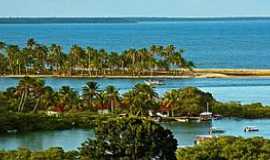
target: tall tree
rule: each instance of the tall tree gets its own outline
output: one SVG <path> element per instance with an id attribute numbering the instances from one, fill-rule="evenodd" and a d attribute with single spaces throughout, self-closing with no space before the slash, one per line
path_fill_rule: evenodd
<path id="1" fill-rule="evenodd" d="M 113 86 L 110 85 L 106 87 L 104 94 L 105 94 L 105 98 L 107 102 L 107 103 L 110 107 L 110 110 L 113 112 L 117 104 L 119 105 L 120 101 L 120 98 L 118 90 Z"/>
<path id="2" fill-rule="evenodd" d="M 91 82 L 87 82 L 85 86 L 83 86 L 82 91 L 82 99 L 84 103 L 84 107 L 89 108 L 91 110 L 95 109 L 94 108 L 94 102 L 98 97 L 99 96 L 100 96 L 99 90 L 99 86 L 98 86 L 97 82 L 89 81 Z"/>
<path id="3" fill-rule="evenodd" d="M 177 147 L 177 142 L 170 130 L 164 128 L 158 124 L 153 122 L 142 119 L 132 117 L 130 118 L 112 119 L 105 122 L 101 122 L 96 129 L 95 133 L 96 137 L 95 139 L 89 139 L 83 143 L 80 149 L 81 159 L 104 160 L 127 160 L 125 159 L 134 160 L 148 160 L 152 159 L 171 160 L 176 160 L 176 156 L 175 154 Z"/>

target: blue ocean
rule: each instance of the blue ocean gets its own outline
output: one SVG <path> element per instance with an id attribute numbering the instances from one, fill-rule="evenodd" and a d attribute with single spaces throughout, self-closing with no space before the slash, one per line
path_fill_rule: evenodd
<path id="1" fill-rule="evenodd" d="M 198 68 L 270 68 L 270 19 L 253 19 L 211 20 L 194 20 L 172 21 L 146 21 L 135 23 L 85 23 L 33 24 L 0 24 L 0 40 L 9 43 L 20 44 L 22 47 L 30 37 L 35 38 L 38 42 L 46 44 L 57 43 L 63 45 L 66 51 L 74 44 L 78 44 L 84 46 L 91 46 L 97 48 L 104 48 L 110 51 L 122 51 L 129 48 L 135 48 L 148 47 L 153 44 L 165 45 L 169 44 L 173 44 L 180 48 L 186 49 L 185 56 L 194 62 Z"/>

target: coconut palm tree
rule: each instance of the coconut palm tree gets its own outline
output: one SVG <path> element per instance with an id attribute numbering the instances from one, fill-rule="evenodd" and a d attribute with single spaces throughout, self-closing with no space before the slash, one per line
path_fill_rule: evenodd
<path id="1" fill-rule="evenodd" d="M 136 84 L 134 88 L 123 95 L 123 101 L 126 106 L 129 106 L 129 110 L 130 114 L 138 116 L 145 115 L 147 114 L 149 110 L 156 109 L 157 105 L 157 94 L 153 89 L 151 86 L 144 84 Z"/>
<path id="2" fill-rule="evenodd" d="M 79 46 L 77 45 L 73 45 L 68 56 L 68 59 L 70 63 L 70 73 L 72 74 L 75 69 L 75 71 L 79 70 L 83 71 L 82 61 L 81 57 L 82 58 L 84 54 L 84 50 Z"/>
<path id="3" fill-rule="evenodd" d="M 171 112 L 172 117 L 174 117 L 174 111 L 178 105 L 179 101 L 180 103 L 179 91 L 175 89 L 172 90 L 165 93 L 162 99 L 161 106 L 162 104 L 162 107 L 168 111 L 172 111 Z"/>
<path id="4" fill-rule="evenodd" d="M 35 81 L 33 81 L 31 92 L 32 92 L 32 96 L 35 102 L 35 104 L 32 111 L 35 112 L 38 110 L 40 103 L 41 99 L 45 97 L 42 97 L 43 93 L 44 95 L 45 89 L 45 82 L 43 80 L 39 79 L 35 79 Z"/>
<path id="5" fill-rule="evenodd" d="M 47 56 L 48 52 L 48 48 L 44 45 L 37 45 L 34 51 L 34 55 L 33 56 L 34 60 L 33 67 L 34 73 L 39 73 L 44 71 L 46 67 L 46 63 L 48 55 Z"/>
<path id="6" fill-rule="evenodd" d="M 67 111 L 73 110 L 76 109 L 76 110 L 79 109 L 80 105 L 79 107 L 79 98 L 78 93 L 68 86 L 63 86 L 59 89 L 58 93 L 59 97 L 59 102 L 61 106 L 64 106 L 64 110 Z"/>
<path id="7" fill-rule="evenodd" d="M 24 77 L 24 78 L 20 80 L 16 88 L 16 90 L 15 94 L 18 98 L 19 99 L 18 110 L 16 111 L 21 112 L 25 111 L 24 110 L 25 104 L 27 100 L 31 97 L 32 99 L 36 99 L 37 101 L 37 102 L 34 108 L 36 108 L 35 110 L 37 109 L 39 101 L 40 100 L 38 100 L 41 94 L 42 94 L 42 90 L 44 86 L 44 81 L 41 80 L 36 78 Z"/>
<path id="8" fill-rule="evenodd" d="M 35 40 L 33 39 L 35 38 L 31 38 L 27 40 L 27 48 L 31 49 L 35 49 L 34 48 L 36 45 L 37 44 Z"/>
<path id="9" fill-rule="evenodd" d="M 1 52 L 0 54 L 0 75 L 7 73 L 8 69 L 8 60 Z"/>
<path id="10" fill-rule="evenodd" d="M 8 56 L 8 60 L 9 66 L 11 70 L 12 74 L 16 74 L 15 73 L 18 68 L 19 70 L 21 69 L 17 67 L 19 66 L 20 68 L 20 60 L 19 62 L 20 58 L 19 58 L 21 54 L 21 52 L 19 46 L 15 45 L 8 45 L 6 51 Z"/>
<path id="11" fill-rule="evenodd" d="M 85 107 L 92 109 L 94 109 L 94 101 L 98 98 L 96 97 L 100 96 L 99 86 L 98 86 L 97 82 L 89 81 L 89 83 L 88 81 L 84 87 L 83 85 L 82 92 L 82 99 L 85 105 Z"/>
<path id="12" fill-rule="evenodd" d="M 92 60 L 95 55 L 97 51 L 97 50 L 91 47 L 86 47 L 86 49 L 85 54 L 87 58 L 87 62 L 88 72 L 91 77 L 91 69 L 93 66 Z"/>
<path id="13" fill-rule="evenodd" d="M 120 98 L 118 90 L 113 86 L 109 85 L 110 86 L 107 86 L 104 92 L 104 95 L 106 100 L 110 107 L 110 110 L 113 112 L 116 106 L 116 105 L 120 103 Z"/>
<path id="14" fill-rule="evenodd" d="M 57 72 L 61 71 L 59 70 L 63 71 L 64 67 L 65 60 L 66 58 L 65 54 L 64 54 L 61 46 L 54 44 L 52 44 L 49 48 L 48 61 L 51 66 L 51 68 Z"/>

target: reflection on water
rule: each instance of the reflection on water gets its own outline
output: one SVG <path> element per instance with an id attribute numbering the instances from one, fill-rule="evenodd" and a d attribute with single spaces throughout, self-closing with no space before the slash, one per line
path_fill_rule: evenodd
<path id="1" fill-rule="evenodd" d="M 15 149 L 19 147 L 25 147 L 29 148 L 33 150 L 43 150 L 48 148 L 51 147 L 61 146 L 62 147 L 66 150 L 72 150 L 78 148 L 82 142 L 83 142 L 89 137 L 93 137 L 94 135 L 93 131 L 82 129 L 69 129 L 71 130 L 51 131 L 46 131 L 34 132 L 19 134 L 0 136 L 0 149 L 7 149 L 5 150 Z"/>
<path id="2" fill-rule="evenodd" d="M 215 127 L 222 128 L 226 131 L 223 135 L 227 135 L 247 137 L 260 136 L 267 138 L 270 138 L 270 119 L 259 119 L 255 120 L 239 119 L 232 119 L 224 118 L 226 119 L 215 121 L 212 123 L 205 122 L 201 123 L 194 122 L 190 123 L 181 123 L 177 122 L 173 123 L 162 123 L 162 126 L 171 130 L 178 142 L 178 146 L 194 145 L 194 138 L 198 135 L 204 135 L 208 134 L 209 128 L 212 124 Z M 10 135 L 0 136 L 0 149 L 7 149 L 5 150 L 15 149 L 22 146 L 27 147 L 33 150 L 40 150 L 50 148 L 48 147 L 60 146 L 67 150 L 77 149 L 87 138 L 94 138 L 94 132 L 90 130 L 82 129 L 69 129 L 71 130 L 53 131 L 49 131 L 33 132 L 15 135 Z M 243 128 L 247 126 L 257 126 L 260 131 L 258 132 L 244 132 Z"/>

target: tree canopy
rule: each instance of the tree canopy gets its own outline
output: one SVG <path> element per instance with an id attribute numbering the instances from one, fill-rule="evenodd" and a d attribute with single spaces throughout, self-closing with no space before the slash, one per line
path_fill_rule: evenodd
<path id="1" fill-rule="evenodd" d="M 96 139 L 89 139 L 84 143 L 80 149 L 81 156 L 87 159 L 100 160 L 105 160 L 109 159 L 118 160 L 128 160 L 151 159 L 176 160 L 175 152 L 177 148 L 177 142 L 174 138 L 172 132 L 151 121 L 133 117 L 128 118 L 112 119 L 105 122 L 100 122 L 95 131 Z"/>
<path id="2" fill-rule="evenodd" d="M 163 72 L 170 75 L 181 74 L 183 69 L 191 71 L 194 66 L 193 62 L 187 60 L 183 57 L 184 51 L 183 49 L 178 49 L 173 45 L 161 46 L 153 45 L 148 48 L 134 49 L 132 48 L 119 52 L 108 51 L 104 49 L 96 49 L 90 46 L 82 47 L 75 44 L 66 52 L 63 47 L 57 44 L 45 45 L 38 43 L 31 37 L 26 43 L 25 47 L 21 47 L 15 44 L 7 44 L 3 42 L 0 42 L 0 75 L 10 74 L 17 75 L 39 74 L 76 75 L 86 75 L 90 76 L 107 75 L 146 75 L 163 74 Z"/>
<path id="3" fill-rule="evenodd" d="M 178 149 L 177 154 L 177 159 L 180 160 L 269 160 L 270 156 L 270 140 L 261 138 L 260 137 L 250 138 L 247 139 L 238 137 L 222 137 L 218 138 L 215 138 L 211 140 L 203 142 L 202 144 L 191 147 Z"/>

